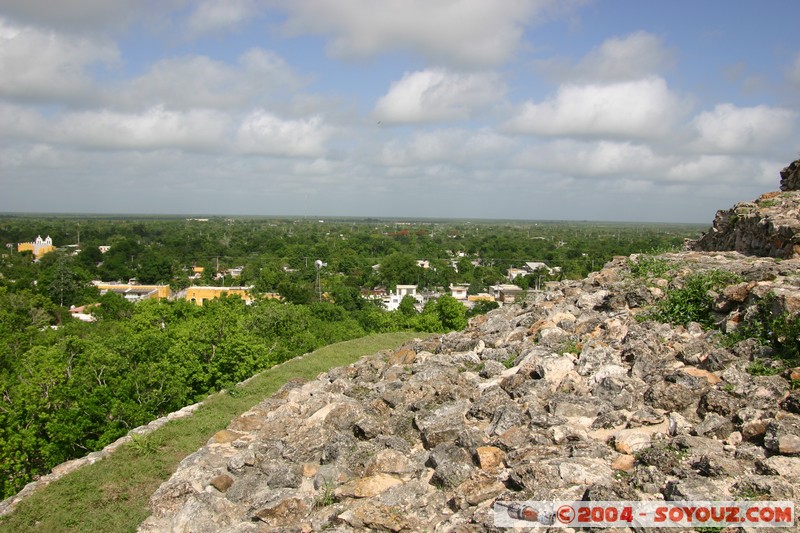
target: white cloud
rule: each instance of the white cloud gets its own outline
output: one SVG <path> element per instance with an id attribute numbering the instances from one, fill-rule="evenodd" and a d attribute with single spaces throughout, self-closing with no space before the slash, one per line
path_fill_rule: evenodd
<path id="1" fill-rule="evenodd" d="M 558 136 L 606 136 L 637 139 L 642 138 L 657 138 L 670 131 L 683 112 L 683 104 L 676 95 L 671 92 L 662 78 L 651 77 L 641 80 L 609 84 L 565 85 L 561 87 L 555 97 L 539 104 L 528 102 L 523 105 L 516 118 L 512 119 L 507 125 L 510 130 L 521 133 Z"/>
<path id="2" fill-rule="evenodd" d="M 42 0 L 0 0 L 0 11 L 7 16 L 25 23 L 56 28 L 66 31 L 81 30 L 93 31 L 101 27 L 121 27 L 130 22 L 138 11 L 149 8 L 151 3 L 138 0 L 76 0 L 62 1 Z"/>
<path id="3" fill-rule="evenodd" d="M 326 142 L 332 133 L 332 129 L 324 123 L 321 117 L 316 116 L 309 119 L 297 120 L 284 120 L 264 110 L 257 110 L 246 117 L 239 128 L 237 135 L 237 149 L 239 153 L 257 155 L 300 156 L 314 157 L 324 155 Z"/>
<path id="4" fill-rule="evenodd" d="M 48 123 L 42 115 L 30 108 L 26 107 L 0 103 L 0 129 L 5 140 L 16 139 L 25 139 L 34 141 L 40 137 L 48 128 Z"/>
<path id="5" fill-rule="evenodd" d="M 585 142 L 569 140 L 557 140 L 528 147 L 516 158 L 515 164 L 540 171 L 555 172 L 565 176 L 578 177 L 624 176 L 631 177 L 641 177 L 656 172 L 665 166 L 667 160 L 655 154 L 650 147 L 626 142 L 603 141 L 599 142 Z"/>
<path id="6" fill-rule="evenodd" d="M 187 25 L 190 34 L 197 35 L 233 29 L 249 18 L 257 12 L 257 4 L 252 0 L 205 0 L 199 4 L 189 17 Z"/>
<path id="7" fill-rule="evenodd" d="M 468 119 L 474 111 L 501 100 L 505 92 L 503 83 L 497 75 L 488 73 L 458 74 L 441 69 L 429 69 L 404 75 L 400 81 L 393 83 L 388 93 L 379 99 L 375 107 L 374 113 L 376 117 L 387 122 L 404 123 L 418 123 Z"/>
<path id="8" fill-rule="evenodd" d="M 673 164 L 665 175 L 665 179 L 678 182 L 687 182 L 695 186 L 718 184 L 722 183 L 728 186 L 739 187 L 749 186 L 756 188 L 758 195 L 765 190 L 777 189 L 780 181 L 779 173 L 781 166 L 780 161 L 770 161 L 759 158 L 742 157 L 736 154 L 733 155 L 703 155 L 695 157 L 682 157 Z M 752 199 L 752 192 L 751 197 L 741 196 L 735 201 L 743 201 Z M 717 207 L 722 208 L 728 207 L 723 204 Z"/>
<path id="9" fill-rule="evenodd" d="M 520 45 L 523 35 L 523 26 L 552 2 L 548 0 L 504 0 L 501 6 L 494 0 L 385 0 L 378 2 L 371 0 L 283 0 L 282 4 L 289 15 L 284 27 L 289 34 L 319 34 L 331 37 L 327 50 L 336 57 L 349 58 L 369 57 L 395 49 L 412 50 L 441 64 L 480 66 L 499 65 L 509 58 Z"/>
<path id="10" fill-rule="evenodd" d="M 636 80 L 652 75 L 658 74 L 673 65 L 673 55 L 658 37 L 642 30 L 623 37 L 610 38 L 587 54 L 580 62 L 573 66 L 551 65 L 549 69 L 558 77 L 575 81 L 602 82 L 627 81 Z"/>
<path id="11" fill-rule="evenodd" d="M 711 111 L 704 112 L 694 118 L 693 123 L 699 135 L 698 149 L 725 152 L 744 152 L 751 153 L 758 150 L 780 149 L 788 143 L 792 143 L 798 113 L 787 109 L 770 107 L 762 105 L 753 107 L 742 108 L 727 103 L 718 105 Z"/>
<path id="12" fill-rule="evenodd" d="M 696 182 L 704 182 L 713 176 L 717 182 L 720 177 L 730 177 L 738 174 L 737 165 L 740 165 L 740 161 L 729 156 L 717 155 L 705 155 L 694 158 L 682 160 L 671 166 L 665 176 L 669 180 L 673 181 Z"/>
<path id="13" fill-rule="evenodd" d="M 381 153 L 381 163 L 393 167 L 439 164 L 460 166 L 489 167 L 495 168 L 513 154 L 518 144 L 516 140 L 496 133 L 490 130 L 473 131 L 456 129 L 447 129 L 428 132 L 417 133 L 407 140 L 394 140 L 383 146 Z"/>
<path id="14" fill-rule="evenodd" d="M 112 63 L 118 61 L 119 54 L 115 45 L 106 42 L 98 43 L 85 38 L 59 34 L 49 31 L 42 31 L 29 26 L 16 26 L 0 18 L 0 95 L 19 101 L 64 101 L 87 100 L 94 96 L 93 82 L 86 69 L 96 63 Z"/>
<path id="15" fill-rule="evenodd" d="M 194 56 L 163 59 L 155 64 L 144 75 L 121 86 L 108 95 L 108 100 L 130 107 L 140 107 L 144 105 L 166 105 L 171 108 L 186 109 L 197 107 L 228 108 L 240 108 L 256 102 L 263 102 L 278 93 L 299 87 L 301 82 L 284 60 L 273 52 L 255 48 L 244 53 L 233 66 L 204 56 Z"/>
<path id="16" fill-rule="evenodd" d="M 58 142 L 92 148 L 157 150 L 171 148 L 187 150 L 213 150 L 220 147 L 225 141 L 224 136 L 230 122 L 226 115 L 210 110 L 193 110 L 186 112 L 171 111 L 158 106 L 139 114 L 128 114 L 109 111 L 70 113 L 63 116 L 52 135 L 52 139 Z"/>

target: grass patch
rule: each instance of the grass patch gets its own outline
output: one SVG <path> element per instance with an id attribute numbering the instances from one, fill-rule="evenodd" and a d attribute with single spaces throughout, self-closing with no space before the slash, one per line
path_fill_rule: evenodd
<path id="1" fill-rule="evenodd" d="M 558 353 L 562 354 L 567 353 L 575 355 L 580 355 L 583 347 L 581 343 L 573 339 L 571 339 L 564 342 L 559 348 Z"/>
<path id="2" fill-rule="evenodd" d="M 318 509 L 333 505 L 336 501 L 334 494 L 334 484 L 326 479 L 324 485 L 315 498 L 313 504 L 313 509 Z"/>
<path id="3" fill-rule="evenodd" d="M 748 372 L 754 375 L 770 375 L 780 373 L 784 367 L 791 367 L 800 364 L 800 316 L 778 311 L 777 298 L 774 293 L 768 293 L 757 305 L 751 314 L 730 334 L 725 338 L 725 344 L 731 346 L 744 339 L 755 339 L 759 344 L 772 348 L 774 354 L 772 358 L 773 362 L 767 365 L 760 361 L 756 360 L 748 368 Z"/>
<path id="4" fill-rule="evenodd" d="M 12 514 L 0 519 L 0 532 L 74 532 L 101 531 L 105 533 L 132 532 L 149 515 L 148 498 L 174 471 L 181 460 L 204 445 L 213 434 L 227 426 L 231 420 L 273 393 L 289 380 L 298 377 L 310 379 L 331 368 L 351 364 L 363 356 L 388 348 L 394 348 L 420 334 L 415 332 L 394 332 L 369 336 L 324 347 L 300 359 L 293 359 L 263 372 L 236 390 L 236 394 L 221 393 L 213 395 L 191 417 L 173 421 L 146 437 L 139 437 L 130 444 L 121 447 L 108 458 L 74 472 L 41 489 L 20 503 Z"/>
<path id="5" fill-rule="evenodd" d="M 766 363 L 760 359 L 755 359 L 747 366 L 746 370 L 750 375 L 757 376 L 770 376 L 779 374 L 784 370 L 781 364 L 779 362 L 779 366 L 775 366 L 770 362 Z"/>
<path id="6" fill-rule="evenodd" d="M 672 264 L 668 261 L 664 259 L 650 256 L 640 256 L 634 261 L 628 258 L 627 266 L 631 274 L 634 278 L 641 279 L 652 277 L 661 278 L 672 268 Z"/>

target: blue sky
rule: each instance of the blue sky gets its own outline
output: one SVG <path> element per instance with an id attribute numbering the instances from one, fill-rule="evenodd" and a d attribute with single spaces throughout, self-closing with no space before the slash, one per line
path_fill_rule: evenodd
<path id="1" fill-rule="evenodd" d="M 797 1 L 489 0 L 76 0 L 58 3 L 47 0 L 0 0 L 0 212 L 134 213 L 320 216 L 361 216 L 711 222 L 715 211 L 779 188 L 779 170 L 800 156 L 800 42 L 795 37 L 800 5 Z"/>

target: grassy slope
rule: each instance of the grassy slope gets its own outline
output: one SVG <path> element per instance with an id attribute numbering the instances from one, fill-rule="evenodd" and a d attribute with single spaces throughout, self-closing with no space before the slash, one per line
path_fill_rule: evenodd
<path id="1" fill-rule="evenodd" d="M 418 334 L 401 332 L 371 336 L 324 347 L 301 359 L 294 359 L 258 375 L 234 393 L 212 395 L 191 418 L 174 421 L 153 433 L 119 449 L 109 458 L 74 472 L 38 491 L 21 503 L 11 515 L 0 520 L 0 532 L 46 531 L 51 532 L 71 531 L 122 532 L 135 531 L 139 523 L 148 516 L 148 499 L 158 486 L 169 477 L 183 458 L 203 446 L 214 433 L 226 427 L 231 420 L 274 392 L 290 379 L 297 377 L 311 379 L 330 368 L 347 365 L 366 355 L 388 348 L 394 348 Z"/>

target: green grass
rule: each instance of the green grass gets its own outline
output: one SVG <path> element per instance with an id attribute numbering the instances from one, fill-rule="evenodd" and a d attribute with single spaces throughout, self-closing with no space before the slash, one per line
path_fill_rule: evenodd
<path id="1" fill-rule="evenodd" d="M 293 359 L 260 374 L 232 394 L 222 393 L 211 396 L 191 417 L 171 422 L 155 432 L 120 448 L 108 458 L 74 472 L 39 490 L 18 505 L 12 514 L 0 519 L 0 532 L 125 532 L 135 531 L 139 523 L 149 515 L 148 499 L 161 483 L 169 478 L 183 458 L 204 445 L 213 434 L 227 426 L 231 420 L 273 393 L 289 380 L 298 377 L 310 379 L 331 368 L 351 364 L 363 356 L 388 348 L 395 348 L 419 334 L 412 332 L 397 332 L 369 336 L 324 347 L 300 359 Z"/>
<path id="2" fill-rule="evenodd" d="M 626 264 L 631 274 L 634 278 L 644 279 L 650 277 L 655 277 L 659 278 L 664 276 L 674 266 L 667 260 L 656 257 L 641 255 L 635 261 L 628 259 Z"/>

